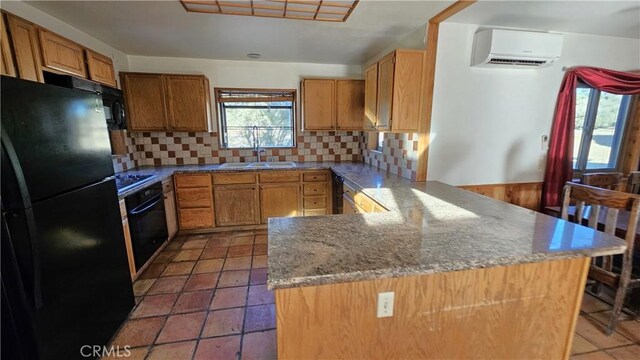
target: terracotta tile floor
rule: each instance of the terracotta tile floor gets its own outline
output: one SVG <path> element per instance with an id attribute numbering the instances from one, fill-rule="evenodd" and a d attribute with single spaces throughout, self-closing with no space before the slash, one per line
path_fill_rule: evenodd
<path id="1" fill-rule="evenodd" d="M 175 237 L 134 284 L 137 305 L 131 313 L 129 319 L 115 336 L 113 345 L 132 345 L 132 359 L 169 359 L 173 360 L 208 359 L 276 359 L 274 294 L 266 286 L 267 272 L 266 231 L 260 230 L 253 232 L 232 232 Z M 640 319 L 623 318 L 613 336 L 605 336 L 603 329 L 611 310 L 609 305 L 585 293 L 572 350 L 572 359 L 581 360 L 614 359 L 640 359 Z"/>
<path id="2" fill-rule="evenodd" d="M 113 345 L 132 345 L 132 359 L 164 359 L 179 360 L 186 359 L 276 359 L 274 294 L 266 286 L 267 273 L 266 264 L 266 230 L 183 236 L 175 237 L 134 284 L 137 305 L 113 340 Z"/>

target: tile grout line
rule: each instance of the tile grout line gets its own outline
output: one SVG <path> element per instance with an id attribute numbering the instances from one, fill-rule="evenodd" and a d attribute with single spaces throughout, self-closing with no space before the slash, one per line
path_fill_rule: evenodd
<path id="1" fill-rule="evenodd" d="M 253 269 L 253 256 L 256 236 L 254 232 L 251 248 L 251 260 L 249 266 L 249 276 L 247 280 L 247 292 L 245 296 L 245 304 L 243 314 L 243 323 L 241 329 L 240 345 L 238 351 L 237 360 L 242 360 L 242 354 L 245 332 L 245 327 L 247 319 L 247 312 L 249 301 L 250 288 L 251 278 L 251 273 Z"/>

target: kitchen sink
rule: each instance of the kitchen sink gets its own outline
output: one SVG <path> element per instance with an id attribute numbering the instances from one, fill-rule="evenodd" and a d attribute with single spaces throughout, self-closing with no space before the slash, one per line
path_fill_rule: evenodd
<path id="1" fill-rule="evenodd" d="M 220 165 L 218 169 L 249 169 L 270 168 L 292 168 L 297 166 L 294 162 L 240 162 L 238 163 L 225 163 Z"/>

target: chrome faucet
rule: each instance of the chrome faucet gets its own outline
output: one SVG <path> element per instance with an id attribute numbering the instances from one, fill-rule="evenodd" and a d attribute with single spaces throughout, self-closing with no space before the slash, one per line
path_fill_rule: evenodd
<path id="1" fill-rule="evenodd" d="M 260 147 L 260 143 L 259 130 L 257 125 L 252 126 L 253 142 L 253 151 L 255 152 L 256 156 L 256 162 L 259 163 L 261 162 L 261 158 L 260 153 L 264 153 L 265 151 L 266 150 Z"/>

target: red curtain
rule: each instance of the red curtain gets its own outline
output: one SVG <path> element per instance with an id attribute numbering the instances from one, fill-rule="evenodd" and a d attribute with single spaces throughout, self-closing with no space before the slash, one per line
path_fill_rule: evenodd
<path id="1" fill-rule="evenodd" d="M 609 93 L 625 95 L 632 94 L 640 94 L 640 74 L 590 67 L 576 67 L 566 71 L 559 93 L 552 127 L 542 194 L 542 206 L 560 206 L 562 189 L 566 181 L 570 181 L 572 177 L 572 163 L 574 140 L 575 112 L 575 102 L 576 86 L 579 80 L 592 87 Z"/>

